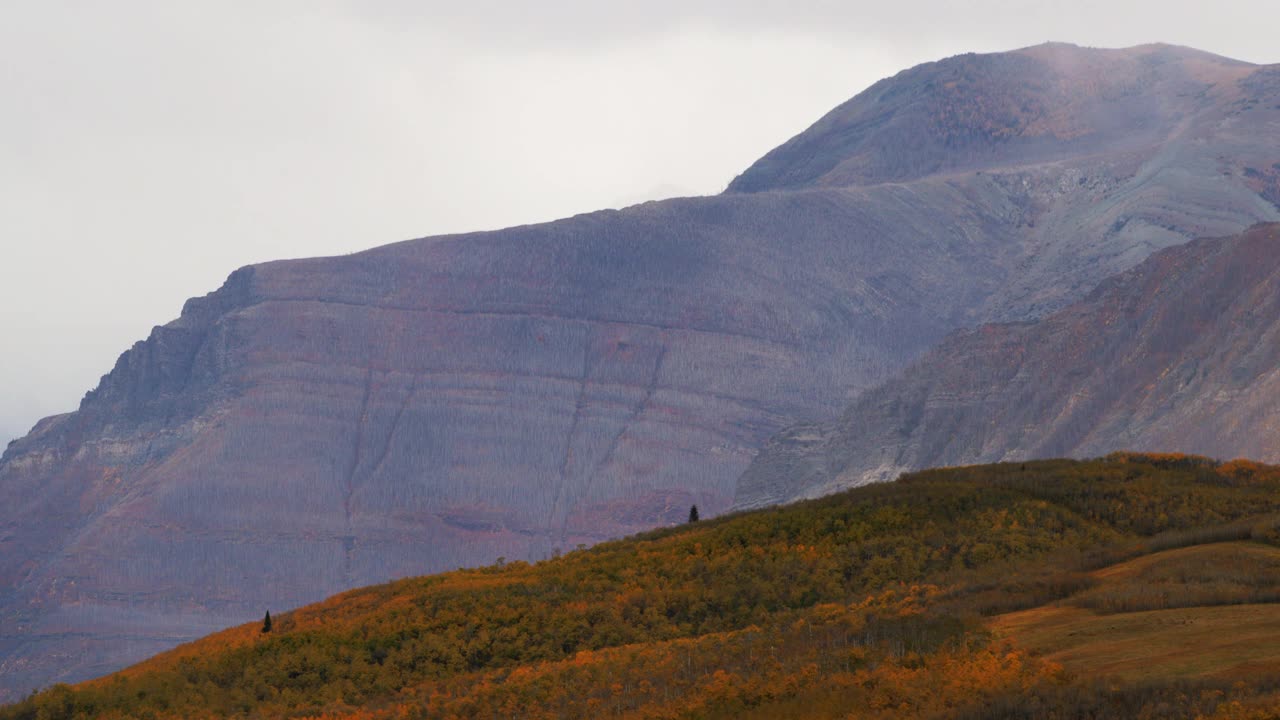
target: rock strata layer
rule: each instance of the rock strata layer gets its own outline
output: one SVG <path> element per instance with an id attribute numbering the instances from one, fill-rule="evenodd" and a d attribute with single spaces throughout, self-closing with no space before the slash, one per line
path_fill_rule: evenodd
<path id="1" fill-rule="evenodd" d="M 900 376 L 861 396 L 837 422 L 796 425 L 773 438 L 744 475 L 738 490 L 737 507 L 748 508 L 826 494 L 843 488 L 892 479 L 902 472 L 921 468 L 1064 456 L 1093 457 L 1119 450 L 1192 453 L 1225 459 L 1244 457 L 1272 463 L 1280 457 L 1280 225 L 1266 223 L 1232 238 L 1199 241 L 1161 252 L 1134 269 L 1108 281 L 1083 300 L 1034 323 L 989 325 L 955 334 Z"/>

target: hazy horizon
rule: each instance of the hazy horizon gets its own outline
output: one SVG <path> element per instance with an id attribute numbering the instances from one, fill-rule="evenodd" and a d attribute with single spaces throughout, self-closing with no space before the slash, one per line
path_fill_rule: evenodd
<path id="1" fill-rule="evenodd" d="M 49 414 L 71 411 L 131 344 L 177 316 L 184 299 L 211 291 L 238 266 L 279 258 L 341 254 L 414 237 L 511 226 L 665 197 L 718 193 L 739 171 L 872 83 L 913 65 L 964 52 L 993 52 L 1053 41 L 1108 47 L 1167 41 L 1258 63 L 1280 62 L 1268 19 L 1280 19 L 1271 2 L 1223 2 L 1206 14 L 1202 2 L 1083 2 L 1072 4 L 1010 2 L 861 4 L 856 3 L 664 2 L 608 8 L 583 0 L 541 3 L 332 2 L 174 4 L 136 1 L 96 7 L 54 2 L 1 10 L 6 108 L 0 115 L 0 232 L 6 241 L 0 271 L 0 313 L 10 338 L 0 361 L 0 447 Z"/>

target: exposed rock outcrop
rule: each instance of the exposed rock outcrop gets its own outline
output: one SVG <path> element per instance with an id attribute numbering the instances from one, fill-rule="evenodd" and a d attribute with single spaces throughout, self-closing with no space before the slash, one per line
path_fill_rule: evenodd
<path id="1" fill-rule="evenodd" d="M 1086 298 L 1036 323 L 989 325 L 953 335 L 900 376 L 860 397 L 838 422 L 793 427 L 771 440 L 740 481 L 737 506 L 747 508 L 821 495 L 844 488 L 884 480 L 917 468 L 1063 456 L 1089 457 L 1123 449 L 1193 453 L 1223 458 L 1245 457 L 1272 462 L 1280 459 L 1280 225 L 1267 223 L 1228 239 L 1203 240 L 1163 251 L 1133 269 L 1106 282 Z"/>

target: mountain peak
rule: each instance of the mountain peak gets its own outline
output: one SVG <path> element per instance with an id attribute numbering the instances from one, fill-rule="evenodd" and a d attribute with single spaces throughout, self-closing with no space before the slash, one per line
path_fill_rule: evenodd
<path id="1" fill-rule="evenodd" d="M 1130 151 L 1165 139 L 1189 117 L 1214 104 L 1211 95 L 1233 87 L 1258 66 L 1175 45 L 1156 44 L 1120 49 L 1087 48 L 1065 43 L 1049 43 L 1007 52 L 959 55 L 911 68 L 871 86 L 756 162 L 729 185 L 727 192 L 735 193 L 908 181 L 935 174 L 1027 165 L 1087 154 Z"/>

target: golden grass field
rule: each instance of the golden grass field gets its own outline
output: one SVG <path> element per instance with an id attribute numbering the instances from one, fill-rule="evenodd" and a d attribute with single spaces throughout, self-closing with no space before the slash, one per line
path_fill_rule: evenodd
<path id="1" fill-rule="evenodd" d="M 989 625 L 995 634 L 1063 665 L 1068 670 L 1090 675 L 1113 676 L 1133 681 L 1169 677 L 1229 679 L 1251 675 L 1280 673 L 1280 604 L 1273 602 L 1248 602 L 1249 590 L 1264 597 L 1280 586 L 1280 549 L 1251 542 L 1232 542 L 1190 547 L 1157 553 L 1103 568 L 1091 574 L 1099 584 L 1056 603 L 994 617 Z M 1092 598 L 1122 598 L 1141 609 L 1143 596 L 1155 605 L 1205 601 L 1195 606 L 1108 612 L 1084 606 Z M 1242 578 L 1254 587 L 1245 587 Z"/>

